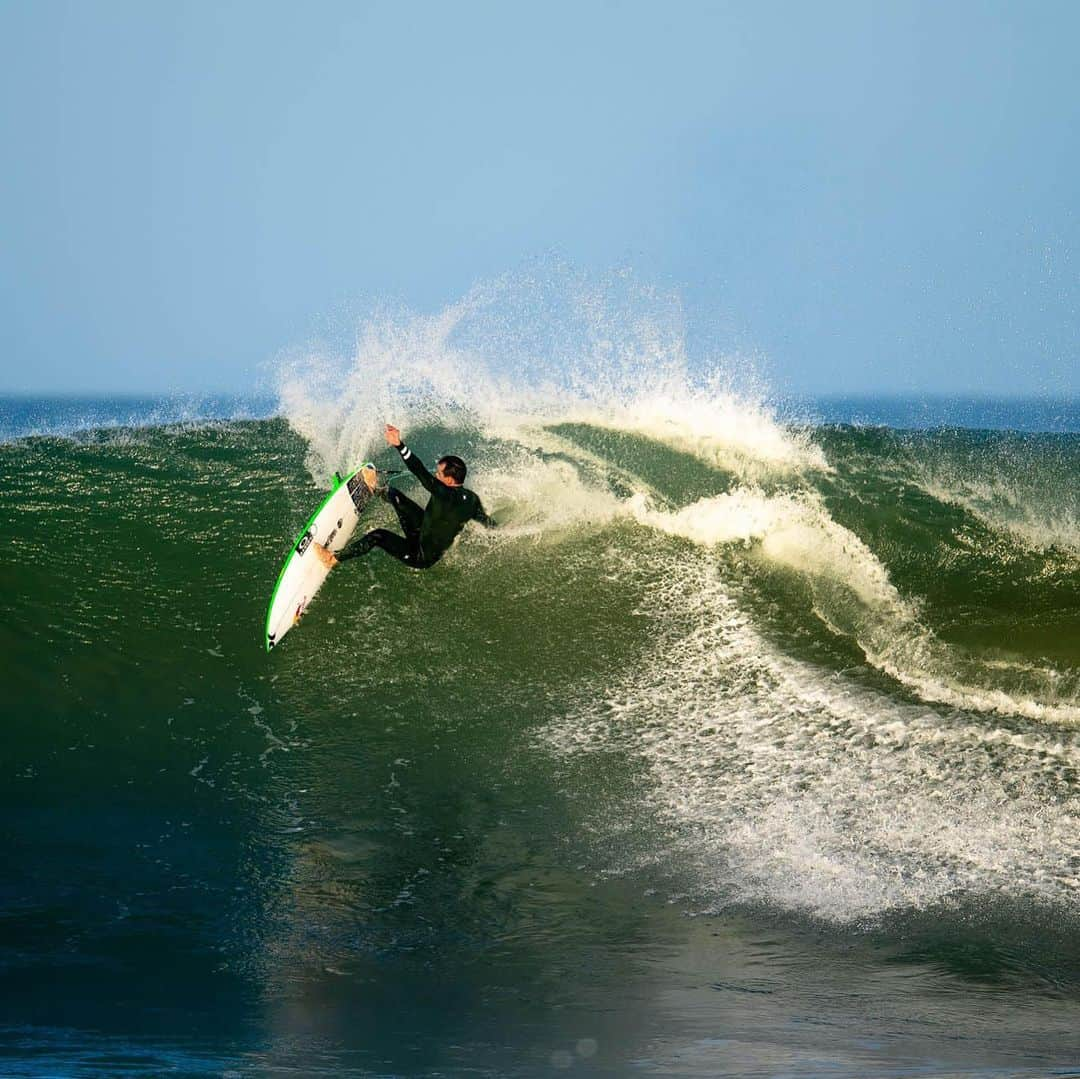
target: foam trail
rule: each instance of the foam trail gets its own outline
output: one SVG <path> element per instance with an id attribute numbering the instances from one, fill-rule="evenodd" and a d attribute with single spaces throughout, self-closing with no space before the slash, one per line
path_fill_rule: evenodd
<path id="1" fill-rule="evenodd" d="M 762 558 L 808 577 L 813 590 L 816 614 L 836 632 L 854 638 L 870 662 L 926 700 L 964 708 L 1063 723 L 1080 723 L 1080 688 L 1072 678 L 1053 668 L 1027 663 L 987 663 L 939 640 L 921 621 L 917 606 L 900 596 L 880 561 L 854 533 L 833 521 L 817 495 L 808 491 L 771 497 L 753 489 L 739 488 L 730 493 L 699 501 L 672 513 L 637 503 L 636 515 L 644 524 L 707 546 L 723 543 L 759 541 Z"/>
<path id="2" fill-rule="evenodd" d="M 1077 735 L 986 727 L 976 722 L 943 723 L 942 716 L 923 707 L 902 704 L 780 655 L 755 631 L 705 554 L 667 565 L 644 610 L 656 620 L 656 645 L 616 687 L 596 687 L 594 700 L 544 733 L 544 741 L 561 753 L 620 750 L 644 762 L 651 780 L 641 799 L 671 830 L 652 858 L 677 862 L 679 874 L 694 876 L 706 902 L 763 901 L 804 909 L 833 920 L 848 921 L 899 907 L 927 907 L 964 894 L 1022 895 L 1072 903 L 1080 890 L 1080 832 L 1068 777 L 1080 764 L 1080 740 Z"/>

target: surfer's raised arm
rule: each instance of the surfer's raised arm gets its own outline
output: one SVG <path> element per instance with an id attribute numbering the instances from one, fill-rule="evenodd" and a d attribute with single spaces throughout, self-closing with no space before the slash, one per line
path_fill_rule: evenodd
<path id="1" fill-rule="evenodd" d="M 388 444 L 397 449 L 404 463 L 426 489 L 433 494 L 437 492 L 436 479 L 419 459 L 403 442 L 400 430 L 392 425 L 387 424 L 385 437 Z"/>

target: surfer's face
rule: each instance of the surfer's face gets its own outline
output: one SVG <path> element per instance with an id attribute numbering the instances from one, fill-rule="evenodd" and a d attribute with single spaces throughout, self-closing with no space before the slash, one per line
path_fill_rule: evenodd
<path id="1" fill-rule="evenodd" d="M 435 478 L 447 486 L 453 487 L 458 485 L 457 481 L 452 477 L 445 474 L 445 466 L 443 462 L 439 462 L 436 467 Z"/>

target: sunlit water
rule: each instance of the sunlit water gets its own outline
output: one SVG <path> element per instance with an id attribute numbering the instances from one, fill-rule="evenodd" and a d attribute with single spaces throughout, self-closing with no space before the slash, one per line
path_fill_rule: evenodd
<path id="1" fill-rule="evenodd" d="M 1075 406 L 1059 402 L 1057 428 L 1041 419 L 1046 403 L 988 404 L 1004 422 L 917 430 L 866 415 L 909 406 L 864 400 L 851 416 L 822 401 L 796 415 L 687 363 L 675 333 L 584 305 L 587 339 L 535 341 L 501 311 L 495 351 L 489 297 L 475 297 L 436 318 L 372 321 L 352 356 L 297 355 L 281 373 L 280 404 L 6 400 L 3 406 L 2 590 L 10 605 L 0 633 L 5 666 L 0 903 L 3 993 L 0 1069 L 9 1074 L 630 1074 L 763 1076 L 1036 1075 L 1080 1073 L 1080 833 L 1077 828 L 1080 697 L 1080 563 Z M 265 606 L 281 560 L 333 471 L 378 453 L 380 420 L 396 419 L 425 460 L 454 448 L 501 528 L 467 533 L 439 568 L 417 575 L 376 554 L 335 571 L 299 629 L 268 657 L 260 645 Z M 518 349 L 514 378 L 489 356 Z"/>

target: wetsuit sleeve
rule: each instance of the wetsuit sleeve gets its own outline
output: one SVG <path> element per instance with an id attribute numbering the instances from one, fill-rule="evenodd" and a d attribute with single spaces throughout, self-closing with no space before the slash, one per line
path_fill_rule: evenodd
<path id="1" fill-rule="evenodd" d="M 488 515 L 478 497 L 476 503 L 476 507 L 473 519 L 482 525 L 487 528 L 493 528 L 497 527 L 494 519 Z"/>
<path id="2" fill-rule="evenodd" d="M 407 467 L 417 478 L 422 485 L 431 493 L 435 494 L 437 481 L 415 454 L 402 442 L 397 448 L 400 455 Z"/>

